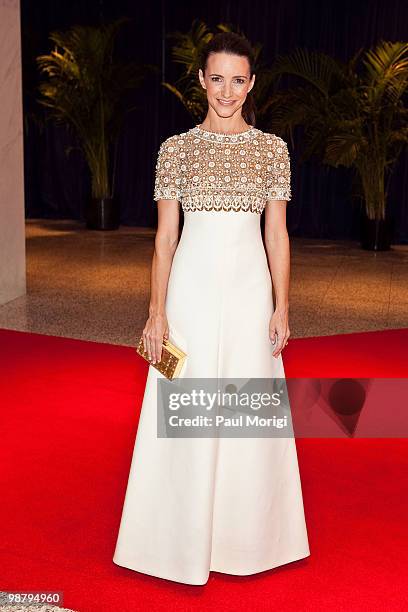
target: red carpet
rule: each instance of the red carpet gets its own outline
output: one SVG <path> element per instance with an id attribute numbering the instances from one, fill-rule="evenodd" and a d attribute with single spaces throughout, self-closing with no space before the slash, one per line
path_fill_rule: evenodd
<path id="1" fill-rule="evenodd" d="M 408 451 L 406 439 L 298 439 L 297 443 L 311 553 L 309 558 L 249 577 L 235 577 L 213 572 L 206 586 L 188 586 L 152 577 L 116 566 L 112 561 L 148 365 L 131 348 L 0 329 L 1 452 L 0 557 L 0 590 L 63 590 L 65 606 L 83 612 L 154 610 L 303 610 L 407 610 L 408 606 L 406 571 L 408 564 Z M 408 329 L 291 340 L 284 353 L 286 376 L 361 376 L 408 377 Z"/>

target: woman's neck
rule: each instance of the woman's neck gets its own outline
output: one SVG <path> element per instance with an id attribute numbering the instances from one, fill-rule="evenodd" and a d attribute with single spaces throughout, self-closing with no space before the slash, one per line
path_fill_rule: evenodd
<path id="1" fill-rule="evenodd" d="M 242 117 L 241 117 L 239 121 L 235 121 L 232 123 L 228 118 L 224 120 L 217 118 L 217 120 L 212 119 L 207 116 L 204 120 L 200 125 L 200 128 L 203 130 L 210 131 L 215 133 L 228 134 L 238 134 L 247 131 L 251 126 L 246 123 Z"/>

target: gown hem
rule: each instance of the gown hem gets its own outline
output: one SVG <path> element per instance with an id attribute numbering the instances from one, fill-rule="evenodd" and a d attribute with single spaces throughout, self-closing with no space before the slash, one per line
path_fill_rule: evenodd
<path id="1" fill-rule="evenodd" d="M 171 576 L 168 574 L 160 572 L 147 571 L 146 569 L 138 569 L 134 563 L 130 562 L 119 562 L 118 560 L 112 559 L 113 563 L 118 566 L 147 575 L 189 585 L 198 586 L 207 584 L 210 577 L 210 573 L 213 572 L 229 575 L 240 576 L 250 576 L 280 567 L 307 558 L 311 555 L 309 548 L 308 550 L 291 556 L 287 560 L 266 564 L 266 566 L 259 566 L 257 569 L 241 571 L 234 571 L 218 568 L 221 566 L 211 565 L 207 577 L 204 581 L 200 580 L 189 580 L 185 578 L 178 578 L 173 575 Z"/>

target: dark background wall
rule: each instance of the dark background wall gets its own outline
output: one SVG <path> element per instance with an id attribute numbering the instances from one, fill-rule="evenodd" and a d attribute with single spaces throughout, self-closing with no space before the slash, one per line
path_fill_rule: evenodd
<path id="1" fill-rule="evenodd" d="M 35 0 L 22 0 L 23 75 L 26 118 L 25 141 L 26 217 L 83 219 L 86 202 L 90 195 L 90 183 L 87 169 L 78 150 L 67 158 L 63 149 L 73 142 L 65 129 L 49 126 L 42 132 L 29 113 L 33 107 L 33 93 L 37 76 L 33 59 L 35 55 L 49 51 L 48 33 L 53 29 L 65 29 L 74 24 L 96 24 L 102 19 L 106 21 L 125 15 L 133 20 L 123 28 L 117 47 L 119 56 L 158 65 L 161 72 L 147 80 L 134 99 L 139 109 L 128 116 L 119 142 L 116 192 L 120 201 L 122 225 L 155 226 L 157 219 L 156 206 L 152 199 L 156 154 L 161 141 L 168 136 L 188 129 L 194 125 L 192 119 L 175 97 L 160 84 L 161 80 L 171 80 L 177 76 L 177 67 L 172 64 L 167 33 L 175 30 L 188 31 L 194 18 L 201 18 L 212 28 L 222 22 L 240 27 L 251 41 L 263 43 L 263 59 L 270 63 L 276 55 L 289 52 L 297 46 L 325 52 L 346 61 L 361 47 L 369 47 L 381 40 L 408 40 L 408 4 L 402 0 L 380 1 L 274 0 L 202 0 L 194 3 L 157 0 L 138 2 L 131 0 Z M 357 239 L 359 232 L 360 202 L 352 196 L 351 171 L 345 168 L 331 169 L 313 160 L 300 165 L 295 141 L 295 148 L 289 147 L 292 167 L 292 199 L 288 206 L 288 227 L 291 235 L 319 238 L 342 239 Z M 395 220 L 394 243 L 408 243 L 408 155 L 404 152 L 394 173 L 389 194 L 389 209 Z"/>

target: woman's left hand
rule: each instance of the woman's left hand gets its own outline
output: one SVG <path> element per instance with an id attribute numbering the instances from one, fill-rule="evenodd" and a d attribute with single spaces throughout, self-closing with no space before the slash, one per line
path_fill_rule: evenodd
<path id="1" fill-rule="evenodd" d="M 285 346 L 287 345 L 290 334 L 288 322 L 288 309 L 280 309 L 275 309 L 270 321 L 269 332 L 270 339 L 274 348 L 272 355 L 277 358 Z"/>

